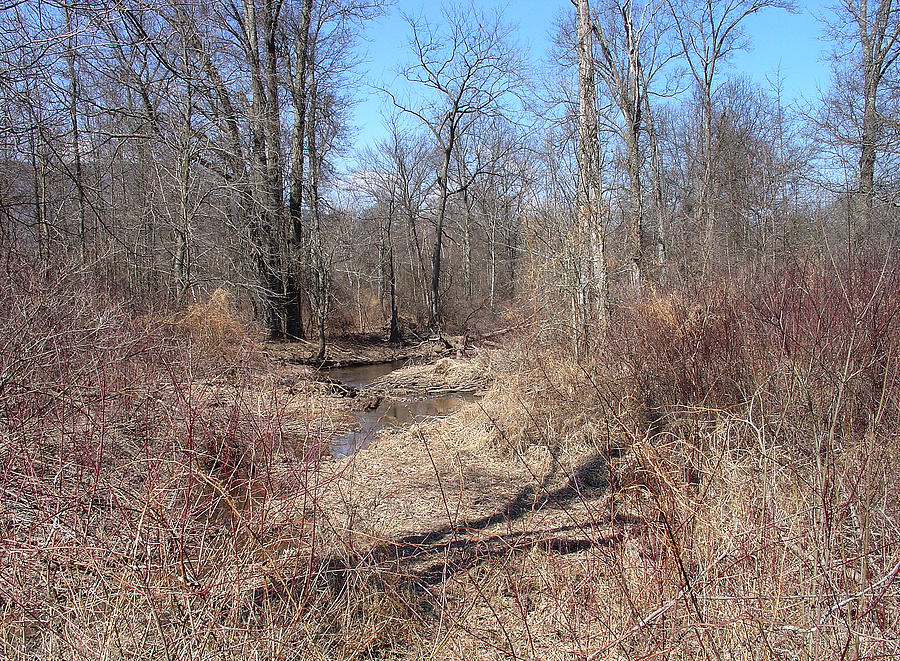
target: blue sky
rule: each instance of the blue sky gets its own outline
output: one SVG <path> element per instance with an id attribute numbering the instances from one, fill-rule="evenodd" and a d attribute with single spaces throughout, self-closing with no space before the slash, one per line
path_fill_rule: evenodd
<path id="1" fill-rule="evenodd" d="M 773 80 L 779 70 L 783 83 L 783 101 L 788 104 L 816 100 L 818 88 L 826 85 L 829 70 L 824 58 L 830 45 L 821 39 L 823 27 L 816 17 L 828 13 L 827 3 L 822 0 L 798 3 L 797 13 L 769 9 L 747 19 L 744 29 L 751 41 L 751 50 L 736 53 L 723 73 L 727 76 L 739 71 L 749 76 L 762 86 L 768 86 L 767 78 Z M 440 18 L 439 2 L 423 0 L 398 0 L 386 15 L 368 24 L 362 48 L 366 54 L 364 81 L 372 85 L 392 85 L 397 67 L 409 61 L 410 52 L 408 47 L 409 29 L 400 12 L 424 16 L 434 21 Z M 575 10 L 570 0 L 482 0 L 476 5 L 486 8 L 501 7 L 506 21 L 515 26 L 519 43 L 529 51 L 529 59 L 538 67 L 545 66 L 556 18 L 562 13 L 570 13 Z M 382 114 L 384 102 L 377 92 L 363 87 L 359 91 L 360 102 L 354 110 L 354 121 L 358 131 L 355 143 L 357 147 L 371 146 L 385 137 Z"/>

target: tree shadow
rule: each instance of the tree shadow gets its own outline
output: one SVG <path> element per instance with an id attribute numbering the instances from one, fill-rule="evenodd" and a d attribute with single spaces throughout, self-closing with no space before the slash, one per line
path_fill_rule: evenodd
<path id="1" fill-rule="evenodd" d="M 415 557 L 419 547 L 426 547 L 441 541 L 449 536 L 470 534 L 501 523 L 511 523 L 529 513 L 540 511 L 549 505 L 561 509 L 575 501 L 592 497 L 608 488 L 608 471 L 605 459 L 599 455 L 595 455 L 580 464 L 570 476 L 565 485 L 554 490 L 549 488 L 556 471 L 551 472 L 537 485 L 528 485 L 495 512 L 487 516 L 457 524 L 451 524 L 429 532 L 403 536 L 389 545 L 398 550 L 398 557 Z"/>
<path id="2" fill-rule="evenodd" d="M 253 591 L 252 600 L 285 599 L 301 604 L 307 604 L 312 594 L 343 594 L 351 582 L 367 572 L 379 580 L 379 576 L 401 577 L 407 591 L 427 600 L 430 591 L 460 572 L 469 572 L 481 565 L 494 563 L 511 556 L 539 548 L 549 553 L 564 555 L 586 551 L 599 546 L 608 547 L 619 543 L 626 525 L 642 525 L 643 521 L 633 517 L 617 516 L 613 519 L 590 510 L 588 501 L 604 493 L 609 487 L 607 462 L 602 456 L 594 455 L 583 462 L 571 473 L 564 485 L 549 489 L 554 474 L 547 475 L 539 484 L 526 486 L 494 512 L 486 516 L 424 532 L 406 535 L 394 540 L 385 541 L 355 555 L 326 555 L 314 562 L 313 576 L 305 576 L 285 581 L 274 581 Z M 509 531 L 509 523 L 550 506 L 564 511 L 576 501 L 584 502 L 587 512 L 594 517 L 584 524 L 572 518 L 571 523 L 542 530 Z M 506 523 L 506 533 L 484 534 L 486 529 Z M 606 533 L 600 536 L 597 526 L 606 526 Z"/>

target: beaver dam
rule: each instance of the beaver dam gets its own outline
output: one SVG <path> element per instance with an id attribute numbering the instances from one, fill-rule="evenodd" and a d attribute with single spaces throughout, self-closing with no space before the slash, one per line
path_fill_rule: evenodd
<path id="1" fill-rule="evenodd" d="M 389 427 L 402 427 L 436 417 L 442 417 L 457 411 L 463 404 L 477 400 L 490 381 L 470 363 L 443 358 L 434 363 L 425 365 L 409 365 L 406 361 L 398 360 L 377 364 L 345 366 L 323 370 L 322 375 L 341 392 L 341 386 L 346 394 L 358 400 L 353 412 L 358 428 L 341 435 L 331 443 L 331 453 L 336 458 L 346 457 L 370 444 L 379 430 Z"/>

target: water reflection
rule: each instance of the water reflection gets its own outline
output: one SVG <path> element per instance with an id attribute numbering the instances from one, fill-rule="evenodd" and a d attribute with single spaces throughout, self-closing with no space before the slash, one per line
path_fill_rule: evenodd
<path id="1" fill-rule="evenodd" d="M 341 436 L 332 443 L 332 454 L 337 458 L 346 457 L 367 446 L 374 438 L 377 431 L 387 426 L 400 427 L 422 421 L 428 418 L 444 416 L 454 412 L 464 404 L 476 400 L 478 396 L 473 393 L 454 393 L 446 395 L 406 400 L 384 400 L 374 411 L 361 411 L 353 412 L 361 429 Z"/>
<path id="2" fill-rule="evenodd" d="M 341 436 L 332 443 L 332 455 L 338 458 L 346 457 L 363 448 L 373 440 L 377 431 L 387 426 L 399 427 L 419 422 L 428 418 L 445 416 L 455 411 L 465 403 L 475 401 L 478 397 L 473 393 L 452 393 L 444 395 L 424 397 L 410 397 L 398 400 L 383 399 L 373 411 L 354 411 L 359 426 L 358 430 Z M 349 385 L 364 388 L 380 377 L 404 366 L 404 361 L 394 361 L 390 363 L 329 369 L 327 373 L 330 378 Z"/>
<path id="3" fill-rule="evenodd" d="M 332 368 L 323 371 L 330 378 L 345 384 L 360 388 L 370 385 L 374 380 L 408 364 L 403 360 L 396 360 L 390 362 L 367 365 L 360 365 Z"/>

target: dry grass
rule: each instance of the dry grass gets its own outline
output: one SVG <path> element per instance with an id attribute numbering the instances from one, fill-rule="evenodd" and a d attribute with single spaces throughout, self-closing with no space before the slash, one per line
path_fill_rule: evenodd
<path id="1" fill-rule="evenodd" d="M 0 441 L 0 643 L 4 658 L 315 659 L 762 659 L 885 658 L 900 655 L 900 463 L 897 287 L 877 278 L 833 297 L 833 284 L 804 273 L 803 286 L 817 294 L 772 310 L 752 293 L 669 294 L 639 304 L 606 349 L 575 361 L 562 346 L 525 337 L 521 346 L 482 355 L 475 369 L 450 360 L 415 375 L 414 384 L 493 377 L 485 397 L 449 417 L 382 434 L 370 448 L 340 462 L 327 458 L 327 442 L 347 424 L 347 402 L 311 382 L 306 368 L 264 363 L 249 331 L 227 346 L 231 359 L 211 358 L 204 339 L 217 333 L 129 322 L 126 309 L 106 301 L 88 301 L 63 281 L 41 296 L 3 288 L 3 340 Z M 36 311 L 68 296 L 67 317 L 48 322 Z M 26 359 L 30 351 L 53 359 L 39 367 Z"/>
<path id="2" fill-rule="evenodd" d="M 221 288 L 215 290 L 207 301 L 190 304 L 185 310 L 167 319 L 166 323 L 190 338 L 194 346 L 204 354 L 221 360 L 232 358 L 235 351 L 247 346 L 251 339 L 258 340 L 260 331 L 248 320 L 242 319 L 235 307 L 232 295 Z"/>
<path id="3" fill-rule="evenodd" d="M 484 390 L 490 383 L 485 364 L 476 360 L 456 360 L 449 358 L 442 358 L 433 363 L 407 367 L 393 371 L 376 379 L 371 386 L 373 390 L 393 396 L 416 395 L 435 395 L 456 392 L 473 392 Z"/>

